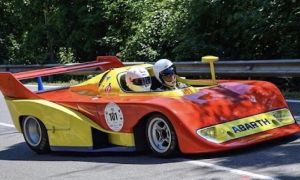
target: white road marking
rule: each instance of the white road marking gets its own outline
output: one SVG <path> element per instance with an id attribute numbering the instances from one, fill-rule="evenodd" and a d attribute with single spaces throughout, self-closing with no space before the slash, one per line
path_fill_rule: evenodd
<path id="1" fill-rule="evenodd" d="M 193 164 L 198 166 L 211 168 L 220 171 L 225 171 L 245 177 L 245 176 L 250 178 L 259 179 L 273 180 L 277 180 L 279 179 L 269 176 L 268 176 L 257 174 L 250 172 L 245 171 L 231 168 L 226 167 L 213 164 L 205 162 L 197 161 L 193 160 L 191 161 L 186 161 L 186 163 Z M 185 159 L 183 160 L 188 160 L 186 159 Z"/>
<path id="2" fill-rule="evenodd" d="M 2 126 L 11 127 L 15 127 L 15 126 L 11 124 L 1 123 L 0 124 Z"/>
<path id="3" fill-rule="evenodd" d="M 288 99 L 285 101 L 292 103 L 300 103 L 300 100 L 294 100 Z"/>

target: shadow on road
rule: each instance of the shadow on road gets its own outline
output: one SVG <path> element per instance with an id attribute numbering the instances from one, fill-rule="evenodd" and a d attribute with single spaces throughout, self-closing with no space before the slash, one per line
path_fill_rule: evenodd
<path id="1" fill-rule="evenodd" d="M 25 142 L 19 143 L 9 147 L 8 149 L 0 151 L 0 160 L 37 161 L 73 161 L 96 162 L 102 162 L 132 164 L 151 164 L 176 162 L 181 161 L 180 159 L 192 160 L 213 159 L 221 158 L 225 160 L 219 165 L 229 166 L 234 167 L 235 161 L 239 161 L 238 166 L 252 166 L 255 161 L 256 166 L 281 165 L 283 164 L 300 163 L 300 156 L 297 155 L 300 151 L 300 141 L 295 141 L 300 137 L 300 133 L 292 136 L 286 137 L 255 145 L 245 148 L 225 152 L 191 155 L 184 155 L 180 154 L 175 157 L 167 158 L 161 158 L 152 156 L 150 153 L 142 152 L 88 152 L 90 153 L 82 152 L 52 152 L 48 154 L 37 154 L 29 149 Z M 266 161 L 266 157 L 270 157 L 268 161 Z M 141 158 L 145 159 L 142 161 L 138 160 Z"/>
<path id="2" fill-rule="evenodd" d="M 300 136 L 300 132 L 298 134 L 291 136 L 278 139 L 265 143 L 258 144 L 253 146 L 232 151 L 219 153 L 210 154 L 185 156 L 187 158 L 195 160 L 206 159 L 212 159 L 217 160 L 217 165 L 236 169 L 247 168 L 254 169 L 258 169 L 273 168 L 282 166 L 299 167 L 295 164 L 299 164 L 300 160 L 299 151 L 300 153 L 300 142 L 299 138 Z M 272 176 L 275 178 L 289 180 L 295 179 L 300 179 L 300 177 L 296 175 L 286 173 L 282 171 L 275 172 L 274 171 Z"/>
<path id="3" fill-rule="evenodd" d="M 179 160 L 174 158 L 164 158 L 154 157 L 147 153 L 133 152 L 88 152 L 90 153 L 83 152 L 52 152 L 48 154 L 37 154 L 29 149 L 29 148 L 24 141 L 23 143 L 19 143 L 9 147 L 8 149 L 0 151 L 0 160 L 23 161 L 68 161 L 91 162 L 96 162 L 126 164 L 158 164 L 175 162 L 179 162 Z"/>
<path id="4" fill-rule="evenodd" d="M 286 137 L 284 137 L 266 142 L 264 142 L 252 145 L 248 147 L 240 148 L 239 149 L 222 152 L 193 155 L 183 155 L 183 157 L 193 159 L 203 159 L 220 158 L 227 157 L 242 156 L 252 154 L 257 155 L 257 153 L 268 152 L 274 153 L 272 152 L 275 151 L 277 152 L 278 149 L 283 150 L 285 151 L 287 147 L 285 146 L 292 146 L 292 148 L 299 148 L 300 150 L 300 141 L 296 143 L 296 140 L 300 138 L 300 132 L 299 134 L 293 135 Z"/>
<path id="5" fill-rule="evenodd" d="M 246 148 L 226 152 L 194 155 L 181 155 L 171 158 L 163 158 L 153 157 L 150 153 L 127 152 L 104 152 L 90 153 L 58 152 L 54 152 L 47 154 L 37 154 L 29 149 L 25 142 L 19 143 L 9 147 L 7 149 L 0 151 L 0 160 L 15 161 L 64 161 L 83 162 L 104 163 L 127 164 L 157 164 L 172 163 L 190 161 L 203 161 L 210 162 L 212 159 L 216 165 L 238 169 L 244 168 L 259 169 L 263 169 L 269 167 L 275 167 L 287 165 L 299 164 L 300 160 L 299 151 L 300 153 L 300 139 L 299 141 L 300 134 L 283 138 L 264 143 L 259 144 Z M 284 179 L 299 179 L 292 174 L 279 174 L 284 172 L 280 171 L 274 173 L 273 177 Z M 203 167 L 198 167 L 194 169 L 199 170 L 198 168 L 205 168 Z"/>

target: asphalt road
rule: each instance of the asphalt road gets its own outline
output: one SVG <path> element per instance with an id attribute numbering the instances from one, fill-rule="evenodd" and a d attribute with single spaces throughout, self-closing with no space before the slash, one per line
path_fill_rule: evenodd
<path id="1" fill-rule="evenodd" d="M 18 133 L 12 125 L 11 118 L 0 93 L 0 179 L 84 179 L 115 179 L 119 180 L 126 179 L 225 179 L 239 179 L 243 180 L 254 179 L 300 179 L 300 134 L 290 137 L 258 145 L 245 149 L 224 153 L 200 155 L 180 155 L 179 157 L 166 159 L 153 157 L 148 154 L 142 154 L 134 152 L 113 152 L 91 153 L 54 153 L 43 155 L 36 154 L 29 149 L 23 139 L 22 134 Z M 290 102 L 293 111 L 298 119 L 299 114 L 297 106 L 300 107 L 300 103 L 294 102 Z"/>

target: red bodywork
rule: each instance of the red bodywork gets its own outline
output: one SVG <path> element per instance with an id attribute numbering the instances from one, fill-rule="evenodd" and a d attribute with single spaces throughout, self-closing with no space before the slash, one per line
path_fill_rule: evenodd
<path id="1" fill-rule="evenodd" d="M 80 112 L 95 122 L 104 129 L 110 130 L 105 121 L 103 113 L 106 103 L 113 102 L 119 105 L 123 112 L 125 123 L 120 132 L 133 132 L 134 127 L 144 118 L 151 113 L 161 113 L 169 119 L 175 129 L 180 149 L 183 153 L 192 153 L 221 151 L 245 146 L 256 143 L 285 136 L 299 132 L 300 128 L 296 123 L 286 126 L 241 138 L 219 144 L 210 142 L 199 136 L 196 132 L 197 129 L 230 121 L 282 108 L 288 108 L 287 104 L 277 87 L 268 82 L 260 81 L 233 81 L 221 82 L 216 86 L 204 88 L 195 93 L 175 98 L 171 97 L 151 95 L 139 96 L 103 96 L 96 97 L 86 96 L 73 92 L 69 89 L 64 89 L 40 93 L 36 94 L 25 88 L 18 80 L 34 77 L 50 75 L 98 66 L 103 70 L 109 69 L 111 67 L 121 67 L 124 65 L 114 57 L 98 57 L 97 61 L 76 66 L 51 68 L 51 70 L 38 70 L 25 73 L 18 73 L 14 74 L 6 73 L 0 73 L 1 90 L 6 97 L 21 99 L 45 99 L 76 110 Z"/>
<path id="2" fill-rule="evenodd" d="M 106 104 L 110 102 L 114 102 L 119 105 L 123 112 L 125 118 L 125 122 L 122 132 L 133 132 L 133 128 L 137 125 L 140 120 L 148 114 L 158 112 L 165 115 L 171 122 L 175 129 L 179 143 L 180 149 L 183 153 L 192 153 L 221 151 L 245 146 L 263 141 L 285 136 L 296 133 L 300 130 L 298 125 L 294 124 L 245 137 L 224 143 L 218 144 L 207 141 L 195 133 L 197 129 L 234 120 L 282 108 L 289 108 L 277 87 L 270 83 L 262 81 L 237 81 L 235 82 L 228 82 L 220 83 L 219 86 L 203 89 L 196 93 L 190 95 L 186 95 L 181 98 L 174 98 L 151 96 L 129 96 L 101 97 L 91 100 L 91 97 L 83 96 L 75 93 L 71 93 L 68 89 L 40 94 L 41 97 L 79 111 L 94 121 L 105 129 L 110 130 L 105 121 L 103 112 Z"/>

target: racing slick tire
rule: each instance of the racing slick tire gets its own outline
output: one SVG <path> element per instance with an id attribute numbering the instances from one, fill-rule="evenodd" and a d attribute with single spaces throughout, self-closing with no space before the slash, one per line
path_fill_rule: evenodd
<path id="1" fill-rule="evenodd" d="M 153 153 L 154 153 L 154 155 L 162 157 L 166 157 L 174 155 L 177 151 L 177 139 L 176 134 L 172 125 L 166 117 L 160 114 L 156 114 L 149 117 L 147 122 L 146 129 L 146 134 L 148 145 Z"/>
<path id="2" fill-rule="evenodd" d="M 36 118 L 32 116 L 26 116 L 22 122 L 22 126 L 23 134 L 25 140 L 28 146 L 34 151 L 39 154 L 41 154 L 49 152 L 50 150 L 49 142 L 48 137 L 47 130 L 43 123 L 39 120 Z"/>

